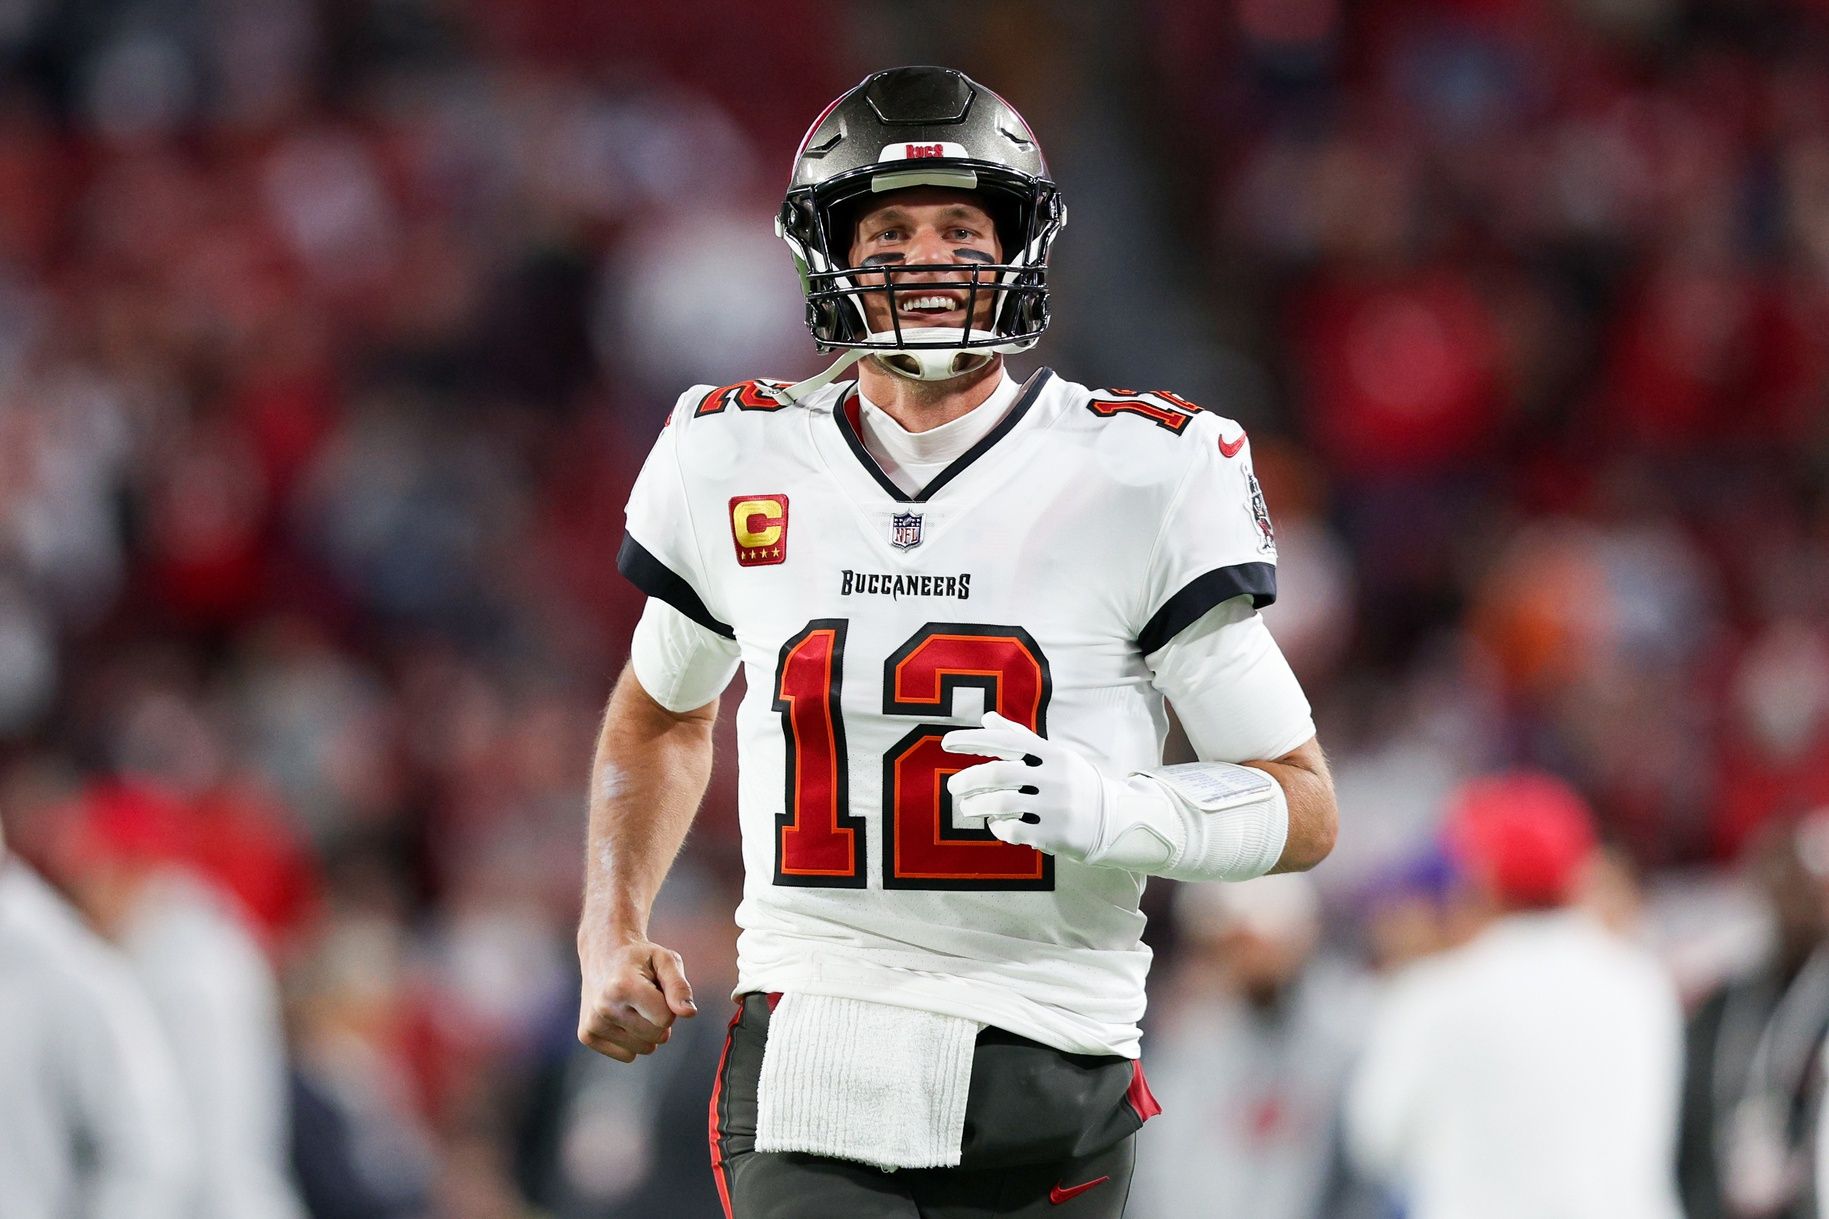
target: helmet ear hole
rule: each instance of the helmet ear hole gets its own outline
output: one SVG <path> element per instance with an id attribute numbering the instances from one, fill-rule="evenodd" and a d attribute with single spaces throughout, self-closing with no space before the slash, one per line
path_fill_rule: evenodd
<path id="1" fill-rule="evenodd" d="M 1026 243 L 1026 218 L 1021 204 L 996 191 L 985 191 L 980 195 L 989 214 L 1000 246 L 999 262 L 1013 262 L 1020 255 Z"/>
<path id="2" fill-rule="evenodd" d="M 849 267 L 851 263 L 850 254 L 856 234 L 860 200 L 850 199 L 834 203 L 826 211 L 826 234 L 834 267 Z"/>

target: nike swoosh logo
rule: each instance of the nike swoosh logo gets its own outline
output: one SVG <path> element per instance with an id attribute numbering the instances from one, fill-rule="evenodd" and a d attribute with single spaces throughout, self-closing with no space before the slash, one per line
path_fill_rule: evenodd
<path id="1" fill-rule="evenodd" d="M 1242 432 L 1237 440 L 1229 444 L 1222 438 L 1219 440 L 1218 447 L 1224 458 L 1233 458 L 1239 453 L 1246 441 L 1247 435 Z"/>
<path id="2" fill-rule="evenodd" d="M 1051 1188 L 1050 1195 L 1050 1202 L 1054 1205 L 1061 1205 L 1082 1194 L 1110 1180 L 1109 1174 L 1076 1186 L 1064 1188 L 1058 1184 Z"/>

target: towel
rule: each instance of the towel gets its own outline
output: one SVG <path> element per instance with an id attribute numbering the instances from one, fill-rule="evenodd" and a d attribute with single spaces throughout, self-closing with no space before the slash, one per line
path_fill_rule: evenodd
<path id="1" fill-rule="evenodd" d="M 975 1037 L 983 1026 L 967 1019 L 855 999 L 789 993 L 784 995 L 770 1018 L 758 1088 L 757 1151 L 807 1153 L 862 1162 L 884 1169 L 950 1167 L 959 1165 Z"/>

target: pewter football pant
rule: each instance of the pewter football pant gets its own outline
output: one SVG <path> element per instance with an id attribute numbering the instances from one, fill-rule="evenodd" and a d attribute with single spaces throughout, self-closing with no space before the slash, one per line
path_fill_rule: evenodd
<path id="1" fill-rule="evenodd" d="M 1119 1057 L 1066 1054 L 1006 1031 L 987 1028 L 976 1039 L 960 1168 L 887 1171 L 820 1156 L 755 1152 L 756 1097 L 770 1008 L 765 995 L 745 995 L 732 1022 L 712 1097 L 710 1127 L 713 1170 L 729 1219 L 1067 1219 L 1121 1219 L 1135 1159 L 1134 1135 L 1154 1106 L 1137 1064 Z"/>

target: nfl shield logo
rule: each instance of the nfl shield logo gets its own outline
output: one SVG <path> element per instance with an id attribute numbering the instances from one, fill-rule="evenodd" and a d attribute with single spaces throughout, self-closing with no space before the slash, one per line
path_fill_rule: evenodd
<path id="1" fill-rule="evenodd" d="M 922 540 L 922 515 L 913 513 L 898 513 L 892 516 L 891 541 L 896 548 L 907 550 L 920 544 Z"/>

